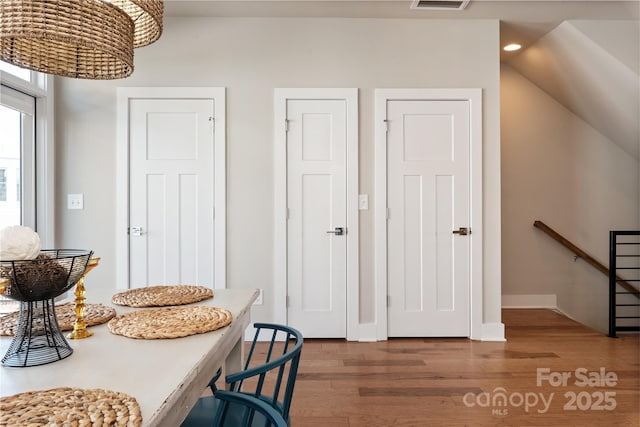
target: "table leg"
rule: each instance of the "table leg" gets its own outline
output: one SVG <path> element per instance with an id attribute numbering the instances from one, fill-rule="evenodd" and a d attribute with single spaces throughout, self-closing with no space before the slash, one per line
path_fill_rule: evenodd
<path id="1" fill-rule="evenodd" d="M 238 372 L 242 370 L 242 362 L 244 354 L 243 348 L 244 346 L 243 338 L 241 338 L 234 346 L 229 354 L 225 360 L 224 373 L 225 374 Z M 224 385 L 228 390 L 229 384 Z"/>
<path id="2" fill-rule="evenodd" d="M 247 315 L 242 322 L 242 333 L 225 359 L 224 370 L 223 376 L 233 373 L 239 372 L 244 369 L 245 353 L 245 345 L 244 337 L 245 331 L 249 323 L 250 323 Z M 228 389 L 230 385 L 226 384 L 225 387 Z"/>

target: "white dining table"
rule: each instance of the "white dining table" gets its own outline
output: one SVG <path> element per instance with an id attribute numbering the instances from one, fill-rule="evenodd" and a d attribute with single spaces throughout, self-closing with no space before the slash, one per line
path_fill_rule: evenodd
<path id="1" fill-rule="evenodd" d="M 73 349 L 73 353 L 67 358 L 44 365 L 28 367 L 0 367 L 0 396 L 10 396 L 18 393 L 62 387 L 71 387 L 87 389 L 102 389 L 124 393 L 136 399 L 140 407 L 142 416 L 142 426 L 179 426 L 197 400 L 202 394 L 212 376 L 220 366 L 224 366 L 226 372 L 235 372 L 242 369 L 244 332 L 250 321 L 250 307 L 259 294 L 258 290 L 225 289 L 214 291 L 214 298 L 194 304 L 224 308 L 230 310 L 233 316 L 232 324 L 216 331 L 181 338 L 148 340 L 128 338 L 110 333 L 106 324 L 89 327 L 94 335 L 85 339 L 67 340 Z M 101 303 L 115 308 L 118 315 L 135 310 L 142 310 L 111 304 L 111 295 L 117 291 L 87 287 L 86 295 L 87 303 Z M 5 354 L 11 341 L 11 337 L 0 337 L 0 357 Z"/>

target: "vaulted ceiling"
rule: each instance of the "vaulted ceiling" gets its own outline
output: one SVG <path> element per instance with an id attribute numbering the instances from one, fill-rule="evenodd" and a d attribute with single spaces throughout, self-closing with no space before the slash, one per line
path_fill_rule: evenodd
<path id="1" fill-rule="evenodd" d="M 568 109 L 619 146 L 623 150 L 636 159 L 640 159 L 640 98 L 639 53 L 640 27 L 637 21 L 565 21 L 510 61 L 510 65 Z"/>

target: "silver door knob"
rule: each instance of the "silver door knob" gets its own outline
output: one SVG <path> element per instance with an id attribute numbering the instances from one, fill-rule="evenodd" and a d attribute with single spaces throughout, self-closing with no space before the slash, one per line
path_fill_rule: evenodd
<path id="1" fill-rule="evenodd" d="M 335 229 L 330 231 L 325 232 L 328 234 L 341 235 L 345 234 L 345 228 L 343 227 L 335 227 Z"/>

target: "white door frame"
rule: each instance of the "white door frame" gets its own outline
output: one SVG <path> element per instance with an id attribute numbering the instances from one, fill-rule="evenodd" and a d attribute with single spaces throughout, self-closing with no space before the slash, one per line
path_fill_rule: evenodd
<path id="1" fill-rule="evenodd" d="M 288 99 L 313 99 L 342 100 L 346 101 L 347 125 L 346 189 L 347 205 L 347 235 L 347 336 L 347 340 L 357 340 L 359 336 L 358 328 L 359 320 L 359 263 L 358 184 L 358 88 L 275 88 L 274 93 L 274 287 L 274 322 L 287 324 L 287 165 L 286 128 L 286 105 Z"/>
<path id="2" fill-rule="evenodd" d="M 388 279 L 387 264 L 387 139 L 386 122 L 388 101 L 399 100 L 464 100 L 469 102 L 470 112 L 470 226 L 472 230 L 470 246 L 470 339 L 482 339 L 483 305 L 483 260 L 482 183 L 482 89 L 470 88 L 461 89 L 375 89 L 375 200 L 374 204 L 375 214 L 374 226 L 375 232 L 375 270 L 374 274 L 375 288 L 375 309 L 376 339 L 385 341 L 388 337 L 387 296 Z"/>
<path id="3" fill-rule="evenodd" d="M 226 138 L 226 100 L 225 87 L 119 87 L 117 91 L 117 135 L 116 158 L 116 289 L 123 289 L 129 287 L 129 240 L 127 232 L 129 225 L 129 108 L 131 99 L 210 99 L 214 101 L 214 189 L 215 193 L 214 208 L 214 288 L 219 289 L 226 288 L 226 172 L 225 142 Z"/>

